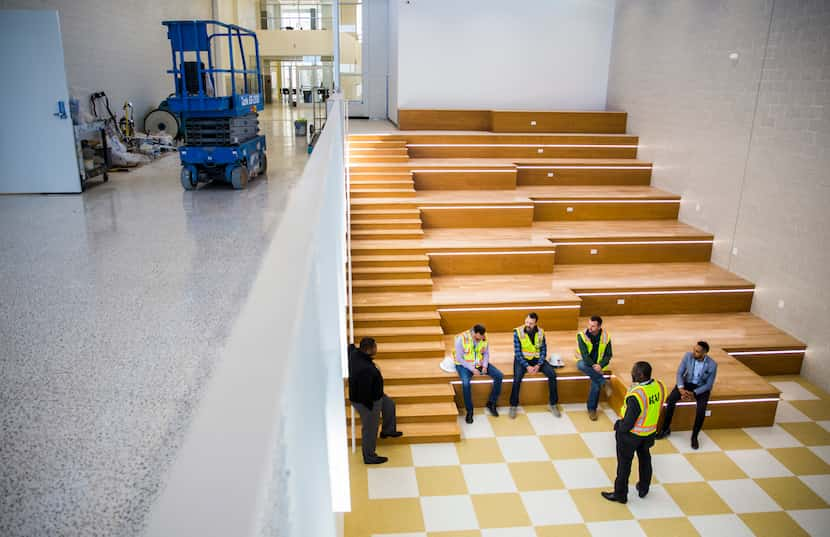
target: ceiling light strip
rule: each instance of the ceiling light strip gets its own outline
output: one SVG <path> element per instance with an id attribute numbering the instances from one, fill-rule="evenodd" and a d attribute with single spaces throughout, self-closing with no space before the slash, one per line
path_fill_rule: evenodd
<path id="1" fill-rule="evenodd" d="M 558 305 L 540 306 L 536 305 L 534 306 L 516 306 L 494 307 L 478 307 L 456 308 L 439 308 L 436 310 L 440 313 L 448 312 L 483 311 L 507 311 L 530 310 L 536 309 L 537 310 L 572 309 L 580 309 L 581 305 Z"/>
<path id="2" fill-rule="evenodd" d="M 597 292 L 575 293 L 578 296 L 611 296 L 634 295 L 666 295 L 689 294 L 703 294 L 726 293 L 750 293 L 754 292 L 754 288 L 747 288 L 745 289 L 717 289 L 695 290 L 680 290 L 658 291 L 629 291 L 607 292 Z"/>

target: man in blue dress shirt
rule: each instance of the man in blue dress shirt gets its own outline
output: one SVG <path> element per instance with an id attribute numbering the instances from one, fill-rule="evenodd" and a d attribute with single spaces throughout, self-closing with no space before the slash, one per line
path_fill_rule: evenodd
<path id="1" fill-rule="evenodd" d="M 706 341 L 698 341 L 691 352 L 686 352 L 681 361 L 676 378 L 677 384 L 667 399 L 667 408 L 662 427 L 656 438 L 661 439 L 671 435 L 670 427 L 676 405 L 679 400 L 687 402 L 696 401 L 696 415 L 692 432 L 691 446 L 694 450 L 699 448 L 698 435 L 704 421 L 706 409 L 717 372 L 717 364 L 712 358 L 708 356 L 709 346 Z"/>

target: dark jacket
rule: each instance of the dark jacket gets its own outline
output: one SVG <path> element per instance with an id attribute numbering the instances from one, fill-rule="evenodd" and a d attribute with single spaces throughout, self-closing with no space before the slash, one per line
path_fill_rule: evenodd
<path id="1" fill-rule="evenodd" d="M 362 404 L 372 410 L 374 402 L 382 398 L 383 394 L 383 379 L 381 374 L 373 362 L 372 357 L 355 348 L 351 350 L 349 357 L 349 398 L 351 402 Z"/>

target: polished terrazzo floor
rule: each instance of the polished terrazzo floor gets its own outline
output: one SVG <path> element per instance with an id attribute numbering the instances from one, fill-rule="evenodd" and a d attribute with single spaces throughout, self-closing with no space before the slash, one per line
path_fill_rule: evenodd
<path id="1" fill-rule="evenodd" d="M 184 193 L 180 185 L 178 157 L 174 154 L 129 172 L 111 174 L 110 183 L 94 185 L 80 196 L 0 196 L 0 481 L 0 535 L 5 536 L 139 536 L 145 517 L 228 335 L 307 160 L 305 141 L 294 137 L 291 115 L 272 107 L 259 116 L 268 141 L 269 174 L 252 181 L 246 191 L 237 192 L 222 184 Z"/>
<path id="2" fill-rule="evenodd" d="M 378 454 L 389 456 L 391 462 L 380 466 L 363 466 L 359 451 L 351 456 L 352 512 L 345 515 L 345 537 L 572 537 L 685 536 L 748 537 L 830 536 L 830 396 L 799 377 L 771 377 L 783 394 L 774 427 L 702 431 L 699 451 L 691 450 L 689 432 L 677 431 L 652 449 L 655 474 L 649 495 L 641 500 L 632 488 L 626 506 L 601 499 L 599 491 L 612 489 L 616 460 L 612 425 L 616 415 L 606 406 L 598 422 L 590 422 L 583 404 L 565 405 L 562 419 L 555 418 L 543 407 L 527 407 L 512 421 L 505 410 L 498 419 L 484 415 L 483 409 L 477 410 L 474 424 L 468 426 L 460 417 L 461 443 L 384 446 L 379 440 Z"/>

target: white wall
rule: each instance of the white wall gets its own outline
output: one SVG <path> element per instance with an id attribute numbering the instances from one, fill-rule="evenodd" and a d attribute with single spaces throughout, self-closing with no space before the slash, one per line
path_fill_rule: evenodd
<path id="1" fill-rule="evenodd" d="M 515 109 L 605 109 L 608 71 L 614 16 L 614 0 L 524 0 L 520 2 L 507 2 L 503 0 L 389 0 L 398 4 L 399 30 L 399 71 L 398 108 Z"/>
<path id="2" fill-rule="evenodd" d="M 387 91 L 389 43 L 388 14 L 388 0 L 363 0 L 367 2 L 364 37 L 366 41 L 366 54 L 363 58 L 364 64 L 364 98 L 367 104 L 367 114 L 370 119 L 387 119 Z M 344 57 L 344 62 L 348 61 Z"/>
<path id="3" fill-rule="evenodd" d="M 802 373 L 825 389 L 830 389 L 830 286 L 826 277 L 830 263 L 830 219 L 827 208 L 830 203 L 830 35 L 830 1 L 809 2 L 726 0 L 622 0 L 618 2 L 608 92 L 608 107 L 628 111 L 628 131 L 640 136 L 640 158 L 655 161 L 653 184 L 683 196 L 680 219 L 715 234 L 713 261 L 757 283 L 752 311 L 809 344 Z"/>
<path id="4" fill-rule="evenodd" d="M 399 66 L 399 0 L 389 0 L 388 9 L 388 68 L 387 66 L 388 78 L 387 118 L 397 125 L 398 119 Z"/>
<path id="5" fill-rule="evenodd" d="M 289 56 L 300 56 L 333 55 L 333 32 L 329 30 L 298 31 L 280 30 L 257 30 L 257 35 L 260 42 L 260 55 L 264 57 Z"/>
<path id="6" fill-rule="evenodd" d="M 211 0 L 66 0 L 0 0 L 0 9 L 50 9 L 59 11 L 69 93 L 80 100 L 82 108 L 86 109 L 90 94 L 102 90 L 109 96 L 112 110 L 119 115 L 125 99 L 133 103 L 139 129 L 143 126 L 144 115 L 155 107 L 174 90 L 171 76 L 164 72 L 171 67 L 170 45 L 161 20 L 180 19 L 211 18 Z"/>

